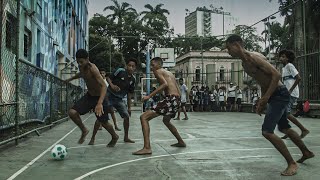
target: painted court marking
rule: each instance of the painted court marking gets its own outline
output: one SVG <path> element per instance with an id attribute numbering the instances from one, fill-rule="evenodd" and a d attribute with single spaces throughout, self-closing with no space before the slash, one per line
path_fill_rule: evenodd
<path id="1" fill-rule="evenodd" d="M 190 154 L 204 153 L 211 152 L 220 152 L 239 151 L 243 151 L 262 150 L 274 150 L 275 148 L 273 147 L 271 148 L 259 148 L 241 149 L 236 149 L 218 150 L 210 150 L 204 151 L 186 152 L 182 153 L 168 154 L 155 156 L 140 158 L 132 160 L 130 160 L 114 164 L 103 167 L 89 172 L 77 178 L 74 179 L 76 180 L 80 180 L 98 172 L 103 170 L 118 166 L 125 164 L 128 164 L 134 162 L 150 159 L 160 158 L 164 157 L 181 155 Z M 288 147 L 288 149 L 298 149 L 298 147 Z M 313 146 L 309 148 L 316 148 L 320 147 L 320 146 Z"/>
<path id="2" fill-rule="evenodd" d="M 250 139 L 265 139 L 265 138 L 261 136 L 245 137 L 208 137 L 198 138 L 193 136 L 190 138 L 184 139 L 182 139 L 186 141 L 191 140 L 203 140 L 207 139 L 220 140 L 233 140 Z M 105 146 L 108 144 L 96 144 L 94 145 L 84 145 L 80 146 L 68 147 L 68 149 L 69 149 L 88 148 L 89 147 Z M 162 139 L 160 140 L 156 140 L 152 141 L 153 143 L 158 142 L 162 142 L 173 141 L 177 139 Z M 132 139 L 137 142 L 141 142 L 144 140 L 142 139 Z M 314 135 L 316 136 L 307 136 L 308 138 L 319 137 L 320 137 L 320 136 Z M 125 143 L 119 142 L 116 144 L 127 144 Z"/>
<path id="3" fill-rule="evenodd" d="M 15 173 L 10 177 L 6 180 L 12 180 L 14 179 L 23 172 L 29 167 L 31 166 L 45 154 L 51 150 L 55 145 L 59 143 L 63 140 L 77 128 L 78 128 L 77 126 L 75 127 L 71 130 L 64 136 L 49 147 L 49 148 L 44 151 L 39 155 L 23 167 Z M 90 114 L 90 116 L 86 118 L 83 122 L 84 122 L 90 118 L 91 116 Z"/>

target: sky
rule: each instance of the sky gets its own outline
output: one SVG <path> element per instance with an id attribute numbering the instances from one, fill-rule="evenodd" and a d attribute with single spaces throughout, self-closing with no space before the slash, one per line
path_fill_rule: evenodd
<path id="1" fill-rule="evenodd" d="M 186 13 L 185 9 L 189 9 L 192 13 L 197 7 L 201 7 L 205 6 L 208 7 L 212 4 L 213 6 L 218 8 L 223 7 L 223 11 L 230 12 L 232 16 L 238 18 L 239 24 L 244 25 L 251 25 L 278 11 L 279 7 L 278 0 L 272 0 L 271 2 L 268 0 L 118 0 L 119 3 L 124 2 L 131 4 L 133 8 L 140 12 L 145 10 L 144 5 L 146 4 L 150 4 L 154 7 L 156 5 L 161 3 L 165 5 L 162 7 L 170 11 L 170 15 L 168 15 L 168 19 L 170 26 L 174 28 L 174 34 L 185 34 L 185 19 Z M 96 13 L 104 14 L 105 15 L 112 12 L 110 11 L 103 12 L 104 7 L 108 6 L 113 4 L 111 0 L 89 0 L 89 19 Z M 258 33 L 261 33 L 264 29 L 264 23 L 260 23 L 254 27 L 257 27 Z M 277 14 L 275 20 L 279 21 L 282 24 L 285 19 Z"/>

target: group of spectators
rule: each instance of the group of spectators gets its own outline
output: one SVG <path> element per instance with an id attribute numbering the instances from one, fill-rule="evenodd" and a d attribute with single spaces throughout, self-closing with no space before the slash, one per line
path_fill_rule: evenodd
<path id="1" fill-rule="evenodd" d="M 189 111 L 202 112 L 216 112 L 223 111 L 221 112 L 232 111 L 241 111 L 241 106 L 243 99 L 243 93 L 240 87 L 236 86 L 232 83 L 230 83 L 229 89 L 224 86 L 219 87 L 216 85 L 211 89 L 207 86 L 202 86 L 200 89 L 199 86 L 192 86 L 192 87 L 189 93 L 189 100 L 190 106 Z M 252 108 L 253 112 L 260 96 L 255 88 L 252 92 L 251 96 Z"/>

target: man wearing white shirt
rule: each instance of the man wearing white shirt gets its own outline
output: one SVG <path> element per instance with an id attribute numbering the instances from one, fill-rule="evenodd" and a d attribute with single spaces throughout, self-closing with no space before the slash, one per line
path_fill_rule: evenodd
<path id="1" fill-rule="evenodd" d="M 236 85 L 235 87 L 231 81 L 230 86 L 228 89 L 228 94 L 227 103 L 229 107 L 230 105 L 230 109 L 229 111 L 231 112 L 235 104 L 236 92 Z"/>
<path id="2" fill-rule="evenodd" d="M 180 120 L 180 113 L 182 108 L 183 114 L 184 112 L 185 118 L 182 120 L 188 120 L 188 116 L 187 115 L 185 105 L 186 107 L 187 99 L 187 95 L 188 97 L 187 92 L 188 88 L 187 87 L 184 83 L 183 80 L 183 78 L 180 78 L 179 81 L 180 86 L 181 98 L 181 107 L 178 112 L 178 115 L 176 119 L 173 120 Z"/>
<path id="3" fill-rule="evenodd" d="M 295 67 L 292 63 L 295 58 L 295 55 L 293 51 L 287 50 L 281 50 L 279 54 L 279 58 L 284 67 L 282 69 L 282 79 L 284 84 L 287 88 L 288 89 L 291 96 L 290 97 L 290 101 L 287 108 L 288 115 L 288 119 L 293 123 L 299 127 L 301 131 L 301 138 L 303 138 L 310 132 L 292 115 L 291 110 L 293 105 L 297 100 L 299 97 L 299 89 L 298 84 L 301 80 L 299 73 Z M 285 140 L 288 136 L 286 135 L 281 138 Z"/>
<path id="4" fill-rule="evenodd" d="M 236 104 L 237 104 L 236 108 L 239 113 L 241 111 L 241 107 L 242 97 L 243 99 L 241 88 L 240 90 L 239 86 L 236 86 L 236 97 L 237 95 Z"/>

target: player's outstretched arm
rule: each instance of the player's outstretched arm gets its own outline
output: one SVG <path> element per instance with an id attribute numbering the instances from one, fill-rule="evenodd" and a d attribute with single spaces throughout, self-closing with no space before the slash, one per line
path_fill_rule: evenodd
<path id="1" fill-rule="evenodd" d="M 77 79 L 81 78 L 81 76 L 80 72 L 78 73 L 74 76 L 70 78 L 65 80 L 66 83 L 67 81 L 67 83 L 75 79 Z"/>
<path id="2" fill-rule="evenodd" d="M 146 96 L 145 95 L 142 99 L 142 101 L 146 101 L 150 99 L 150 98 L 154 96 L 158 93 L 162 92 L 164 89 L 168 87 L 168 84 L 164 77 L 162 73 L 158 70 L 159 71 L 155 71 L 154 74 L 160 85 L 160 86 L 156 88 L 153 92 L 150 93 L 150 95 Z"/>

